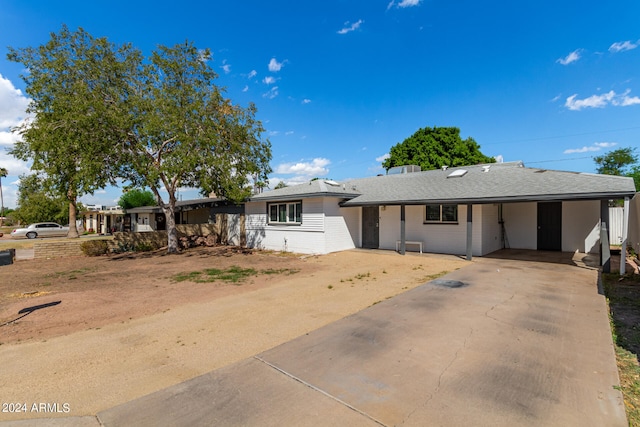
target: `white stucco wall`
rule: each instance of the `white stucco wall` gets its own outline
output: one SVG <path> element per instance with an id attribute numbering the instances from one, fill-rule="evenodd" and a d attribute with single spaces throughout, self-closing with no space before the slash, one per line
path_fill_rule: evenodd
<path id="1" fill-rule="evenodd" d="M 482 214 L 481 233 L 481 256 L 486 255 L 492 252 L 502 249 L 501 231 L 501 227 L 499 223 L 499 205 L 495 204 L 488 204 L 486 205 L 480 205 Z M 474 213 L 474 227 L 477 227 L 475 219 L 475 210 Z"/>
<path id="2" fill-rule="evenodd" d="M 467 205 L 458 205 L 458 224 L 432 224 L 424 222 L 426 214 L 424 205 L 405 206 L 405 232 L 407 241 L 422 241 L 424 252 L 454 254 L 465 254 L 467 241 Z M 497 222 L 497 207 L 493 208 L 493 205 L 474 205 L 473 209 L 472 222 L 472 252 L 474 256 L 480 256 L 500 249 L 499 226 Z M 400 240 L 400 206 L 387 206 L 380 210 L 380 249 L 396 250 L 396 241 Z M 416 245 L 408 245 L 406 249 L 410 251 L 417 251 Z M 496 224 L 484 224 L 488 221 L 492 221 Z"/>
<path id="3" fill-rule="evenodd" d="M 600 229 L 599 225 L 600 217 L 600 200 L 593 201 L 577 201 L 563 202 L 562 209 L 562 252 L 568 252 L 599 253 Z"/>
<path id="4" fill-rule="evenodd" d="M 334 198 L 325 198 L 323 201 L 325 214 L 324 218 L 325 224 L 325 244 L 324 248 L 327 253 L 351 249 L 355 248 L 359 233 L 355 232 L 356 228 L 359 224 L 359 220 L 357 216 L 359 213 L 359 209 L 349 208 L 339 208 L 340 199 Z"/>
<path id="5" fill-rule="evenodd" d="M 528 249 L 537 250 L 537 203 L 533 202 L 527 203 L 507 203 L 503 204 L 503 211 L 504 225 L 509 248 L 518 249 Z"/>
<path id="6" fill-rule="evenodd" d="M 599 252 L 599 233 L 600 201 L 595 201 L 568 201 L 562 203 L 562 235 L 561 246 L 563 252 Z M 537 250 L 537 202 L 528 203 L 512 203 L 504 204 L 503 211 L 506 233 L 510 248 Z"/>

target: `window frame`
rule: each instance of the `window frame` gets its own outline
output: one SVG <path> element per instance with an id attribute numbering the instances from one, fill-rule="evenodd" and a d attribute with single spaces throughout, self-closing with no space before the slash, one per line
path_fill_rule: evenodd
<path id="1" fill-rule="evenodd" d="M 266 210 L 267 212 L 267 225 L 273 225 L 298 226 L 302 224 L 302 200 L 294 200 L 290 201 L 268 202 Z"/>
<path id="2" fill-rule="evenodd" d="M 425 204 L 424 224 L 459 224 L 458 213 L 458 204 Z M 453 208 L 450 213 L 452 213 L 455 219 L 446 219 L 449 215 L 445 213 L 445 209 Z M 438 207 L 438 219 L 434 219 L 433 212 L 434 207 Z M 429 215 L 430 213 L 430 207 L 431 209 L 431 220 Z"/>

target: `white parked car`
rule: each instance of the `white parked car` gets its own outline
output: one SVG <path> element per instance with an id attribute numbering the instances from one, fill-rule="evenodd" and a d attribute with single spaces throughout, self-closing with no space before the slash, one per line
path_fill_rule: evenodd
<path id="1" fill-rule="evenodd" d="M 24 238 L 33 239 L 39 237 L 66 237 L 69 231 L 69 226 L 62 226 L 56 223 L 48 222 L 38 223 L 32 224 L 25 228 L 20 228 L 14 229 L 11 233 L 11 238 Z"/>

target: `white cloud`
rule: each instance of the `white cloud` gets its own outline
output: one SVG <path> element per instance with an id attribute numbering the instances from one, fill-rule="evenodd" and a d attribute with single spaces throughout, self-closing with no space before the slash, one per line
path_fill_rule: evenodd
<path id="1" fill-rule="evenodd" d="M 392 0 L 387 6 L 387 10 L 393 7 L 402 8 L 418 6 L 421 2 L 423 0 L 402 0 L 396 4 L 396 0 Z"/>
<path id="2" fill-rule="evenodd" d="M 0 73 L 0 129 L 7 129 L 22 123 L 20 122 L 26 118 L 26 110 L 30 101 L 20 90 L 15 88 L 11 81 L 5 78 Z"/>
<path id="3" fill-rule="evenodd" d="M 555 62 L 557 62 L 563 65 L 567 65 L 571 63 L 575 62 L 579 60 L 581 56 L 580 55 L 581 49 L 578 49 L 570 53 L 565 57 L 564 58 L 560 58 Z"/>
<path id="4" fill-rule="evenodd" d="M 638 47 L 638 42 L 625 41 L 623 42 L 618 42 L 614 43 L 609 47 L 609 51 L 613 53 L 615 53 L 625 51 L 632 50 Z"/>
<path id="5" fill-rule="evenodd" d="M 268 68 L 270 72 L 277 72 L 281 70 L 284 65 L 285 61 L 279 62 L 275 59 L 277 58 L 272 58 L 268 64 Z"/>
<path id="6" fill-rule="evenodd" d="M 388 153 L 385 154 L 376 158 L 375 160 L 378 162 L 382 162 L 387 159 L 390 158 L 390 154 Z"/>
<path id="7" fill-rule="evenodd" d="M 629 106 L 633 105 L 640 104 L 640 97 L 637 96 L 631 97 L 627 95 L 630 93 L 630 90 L 626 90 L 624 94 L 621 95 L 619 103 L 614 105 L 625 106 Z"/>
<path id="8" fill-rule="evenodd" d="M 231 66 L 229 64 L 225 64 L 221 66 L 221 67 L 225 73 L 225 74 L 229 74 L 231 71 Z"/>
<path id="9" fill-rule="evenodd" d="M 576 99 L 577 94 L 572 95 L 566 99 L 565 106 L 570 110 L 578 111 L 584 108 L 602 108 L 612 101 L 615 95 L 615 91 L 611 91 L 607 93 L 600 95 L 593 95 L 589 97 L 582 99 Z"/>
<path id="10" fill-rule="evenodd" d="M 263 97 L 270 99 L 273 99 L 278 96 L 279 92 L 278 91 L 278 86 L 274 86 L 267 92 L 263 94 Z"/>
<path id="11" fill-rule="evenodd" d="M 302 102 L 302 104 L 307 104 L 311 103 L 311 100 L 309 99 L 303 99 Z"/>
<path id="12" fill-rule="evenodd" d="M 566 150 L 562 153 L 567 154 L 582 153 L 599 151 L 604 148 L 609 148 L 618 144 L 614 142 L 597 142 L 589 146 L 584 146 L 580 148 L 570 149 Z"/>
<path id="13" fill-rule="evenodd" d="M 629 96 L 630 90 L 628 90 L 621 94 L 617 94 L 612 90 L 604 94 L 595 95 L 582 99 L 576 99 L 577 94 L 572 95 L 565 100 L 565 105 L 569 110 L 578 111 L 585 108 L 603 108 L 609 105 L 625 107 L 640 104 L 640 97 L 636 96 Z"/>
<path id="14" fill-rule="evenodd" d="M 346 34 L 350 32 L 354 31 L 360 27 L 360 26 L 365 22 L 361 19 L 356 22 L 350 25 L 349 21 L 345 22 L 345 27 L 338 31 L 336 32 L 339 34 Z"/>
<path id="15" fill-rule="evenodd" d="M 28 164 L 8 154 L 5 150 L 0 148 L 0 167 L 7 169 L 9 177 L 17 177 L 20 175 L 30 173 L 30 168 Z M 6 178 L 2 180 L 2 185 L 4 206 L 14 208 L 17 204 L 17 195 L 19 179 L 14 179 L 10 180 Z"/>
<path id="16" fill-rule="evenodd" d="M 276 80 L 275 78 L 271 76 L 268 76 L 263 79 L 263 83 L 267 84 L 268 85 L 273 84 L 277 81 Z"/>
<path id="17" fill-rule="evenodd" d="M 249 86 L 248 85 L 244 85 L 246 86 L 242 89 L 242 92 L 247 92 L 249 90 Z"/>
<path id="18" fill-rule="evenodd" d="M 30 173 L 30 168 L 28 163 L 22 161 L 12 156 L 5 151 L 0 149 L 0 167 L 6 168 L 9 176 L 18 176 L 22 174 Z"/>
<path id="19" fill-rule="evenodd" d="M 247 75 L 248 79 L 251 79 L 257 75 L 257 71 L 255 70 L 251 70 L 253 71 L 249 72 L 248 77 Z"/>
<path id="20" fill-rule="evenodd" d="M 15 88 L 12 82 L 0 75 L 0 167 L 7 169 L 9 176 L 14 177 L 30 172 L 29 164 L 18 159 L 8 154 L 6 150 L 11 149 L 19 138 L 19 135 L 11 132 L 11 128 L 22 124 L 27 118 L 26 110 L 30 101 L 20 90 Z M 7 180 L 3 180 L 3 195 L 5 206 L 12 207 L 16 205 L 17 197 L 17 189 L 18 179 L 11 182 Z"/>
<path id="21" fill-rule="evenodd" d="M 285 134 L 287 136 L 293 135 L 294 133 L 294 131 L 286 131 Z"/>
<path id="22" fill-rule="evenodd" d="M 496 159 L 496 163 L 502 163 L 504 162 L 504 158 L 503 155 L 496 155 L 497 156 L 494 156 L 495 161 Z"/>
<path id="23" fill-rule="evenodd" d="M 329 171 L 327 167 L 331 162 L 325 158 L 315 158 L 310 161 L 293 163 L 284 163 L 277 166 L 275 172 L 279 174 L 293 174 L 302 178 L 306 181 L 310 178 L 317 177 L 326 176 Z"/>

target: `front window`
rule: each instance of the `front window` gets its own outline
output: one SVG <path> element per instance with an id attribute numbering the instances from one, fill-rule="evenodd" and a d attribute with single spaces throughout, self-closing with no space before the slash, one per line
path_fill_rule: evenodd
<path id="1" fill-rule="evenodd" d="M 443 205 L 431 204 L 426 206 L 426 215 L 425 219 L 427 223 L 458 223 L 458 205 Z"/>
<path id="2" fill-rule="evenodd" d="M 302 202 L 291 202 L 289 203 L 277 203 L 269 204 L 268 208 L 269 216 L 269 224 L 301 224 L 302 220 Z"/>

